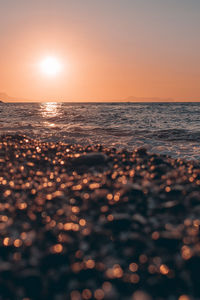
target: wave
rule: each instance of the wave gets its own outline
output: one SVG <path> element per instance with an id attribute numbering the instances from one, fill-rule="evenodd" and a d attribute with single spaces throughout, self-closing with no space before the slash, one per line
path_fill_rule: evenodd
<path id="1" fill-rule="evenodd" d="M 185 141 L 196 142 L 200 142 L 200 131 L 194 131 L 183 129 L 170 129 L 166 130 L 159 130 L 152 132 L 146 135 L 149 137 L 153 137 L 159 139 L 171 141 Z"/>
<path id="2" fill-rule="evenodd" d="M 185 129 L 177 129 L 157 130 L 143 130 L 145 129 L 139 130 L 129 130 L 118 128 L 111 128 L 113 127 L 107 128 L 103 128 L 97 127 L 92 129 L 90 129 L 93 134 L 97 133 L 99 134 L 116 136 L 121 137 L 129 136 L 136 137 L 143 136 L 141 137 L 151 138 L 168 141 L 183 141 L 200 142 L 200 131 L 193 131 Z M 77 127 L 76 130 L 80 130 Z M 85 131 L 87 130 L 82 130 Z"/>
<path id="3" fill-rule="evenodd" d="M 58 123 L 50 127 L 48 124 L 42 125 L 38 124 L 34 126 L 31 124 L 27 124 L 19 123 L 14 126 L 3 124 L 0 125 L 1 130 L 4 131 L 15 132 L 24 130 L 26 134 L 31 134 L 30 130 L 34 129 L 34 133 L 38 132 L 38 135 L 42 137 L 47 132 L 53 131 L 60 135 L 71 136 L 77 137 L 81 135 L 85 137 L 87 136 L 91 138 L 94 136 L 98 136 L 106 139 L 106 137 L 127 137 L 159 140 L 175 142 L 182 142 L 186 141 L 193 142 L 200 142 L 200 131 L 193 131 L 185 129 L 177 129 L 155 130 L 142 129 L 140 130 L 129 129 L 125 129 L 118 127 L 108 127 L 106 128 L 90 126 L 74 125 L 59 125 Z"/>

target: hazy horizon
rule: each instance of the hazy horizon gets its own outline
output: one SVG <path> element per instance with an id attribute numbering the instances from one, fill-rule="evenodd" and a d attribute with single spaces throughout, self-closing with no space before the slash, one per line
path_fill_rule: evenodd
<path id="1" fill-rule="evenodd" d="M 39 99 L 33 99 L 15 98 L 15 97 L 5 94 L 7 93 L 0 93 L 0 101 L 7 103 L 17 102 L 21 103 L 26 102 L 34 103 L 32 102 L 68 102 L 103 102 L 101 103 L 108 102 L 146 102 L 144 101 L 151 102 L 176 102 L 176 100 L 172 98 L 168 98 L 150 97 L 145 97 L 147 98 L 141 97 L 136 97 L 132 96 L 124 98 L 108 99 L 96 99 L 95 101 L 95 97 L 91 100 L 80 100 L 82 101 L 75 99 L 63 99 L 59 98 L 53 99 L 47 99 L 42 101 Z"/>
<path id="2" fill-rule="evenodd" d="M 200 100 L 192 101 L 185 99 L 187 100 L 179 100 L 171 98 L 151 97 L 136 97 L 132 96 L 124 98 L 106 99 L 99 99 L 94 97 L 94 98 L 90 100 L 86 99 L 84 100 L 70 99 L 66 99 L 58 98 L 52 99 L 52 98 L 40 100 L 40 99 L 17 98 L 13 97 L 10 96 L 5 93 L 0 93 L 0 102 L 7 103 L 45 103 L 49 102 L 68 103 L 74 103 L 72 102 L 79 103 L 110 103 L 115 102 L 115 103 L 119 102 L 124 103 L 122 102 L 143 103 L 179 103 L 184 102 L 182 103 L 192 102 L 196 102 L 196 103 L 200 102 Z"/>
<path id="3" fill-rule="evenodd" d="M 172 98 L 176 101 L 200 101 L 200 61 L 199 57 L 200 47 L 199 27 L 200 23 L 200 0 L 170 0 L 166 1 L 146 0 L 103 0 L 67 1 L 61 0 L 55 1 L 49 0 L 29 2 L 22 0 L 14 2 L 10 0 L 5 1 L 0 0 L 0 23 L 1 47 L 0 62 L 1 66 L 0 79 L 0 94 L 5 93 L 12 96 L 14 101 L 21 99 L 36 101 L 48 101 L 56 99 L 60 101 L 105 101 L 122 100 L 132 96 L 138 98 L 152 98 L 157 97 L 162 99 Z M 49 56 L 55 56 L 61 64 L 62 71 L 54 77 L 45 76 L 39 68 L 39 63 Z"/>

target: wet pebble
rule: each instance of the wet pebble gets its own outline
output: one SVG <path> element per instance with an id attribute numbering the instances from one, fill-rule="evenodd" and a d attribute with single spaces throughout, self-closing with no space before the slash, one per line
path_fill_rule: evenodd
<path id="1" fill-rule="evenodd" d="M 0 142 L 0 299 L 29 299 L 33 300 L 44 299 L 81 299 L 146 300 L 199 299 L 200 231 L 199 205 L 200 185 L 200 163 L 195 161 L 176 160 L 166 156 L 150 154 L 143 147 L 131 152 L 104 147 L 100 145 L 68 145 L 61 143 L 44 143 L 20 135 L 16 136 L 1 136 Z"/>

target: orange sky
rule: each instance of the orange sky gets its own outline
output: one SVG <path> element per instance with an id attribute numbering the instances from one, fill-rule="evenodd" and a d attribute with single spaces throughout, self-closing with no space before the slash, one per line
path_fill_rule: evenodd
<path id="1" fill-rule="evenodd" d="M 4 92 L 19 99 L 23 98 L 33 100 L 88 101 L 122 99 L 129 96 L 144 97 L 169 97 L 179 100 L 200 101 L 200 48 L 199 25 L 200 2 L 195 0 L 188 1 L 182 0 L 165 1 L 147 0 L 134 1 L 126 0 L 109 0 L 46 1 L 32 1 L 18 0 L 16 4 L 9 0 L 1 4 L 0 17 L 0 67 L 0 93 Z M 39 60 L 48 55 L 54 55 L 64 62 L 65 68 L 63 72 L 54 78 L 45 77 L 38 68 Z"/>

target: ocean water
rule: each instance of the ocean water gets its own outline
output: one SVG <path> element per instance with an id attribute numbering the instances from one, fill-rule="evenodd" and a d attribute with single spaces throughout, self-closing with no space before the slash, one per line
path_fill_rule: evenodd
<path id="1" fill-rule="evenodd" d="M 59 103 L 49 102 L 47 103 L 10 103 L 0 104 L 0 134 L 24 134 L 32 138 L 36 138 L 45 141 L 61 141 L 66 143 L 87 144 L 102 144 L 108 146 L 119 148 L 125 148 L 131 150 L 138 147 L 146 147 L 150 152 L 166 154 L 175 157 L 179 157 L 189 159 L 200 159 L 200 103 L 95 103 Z"/>

